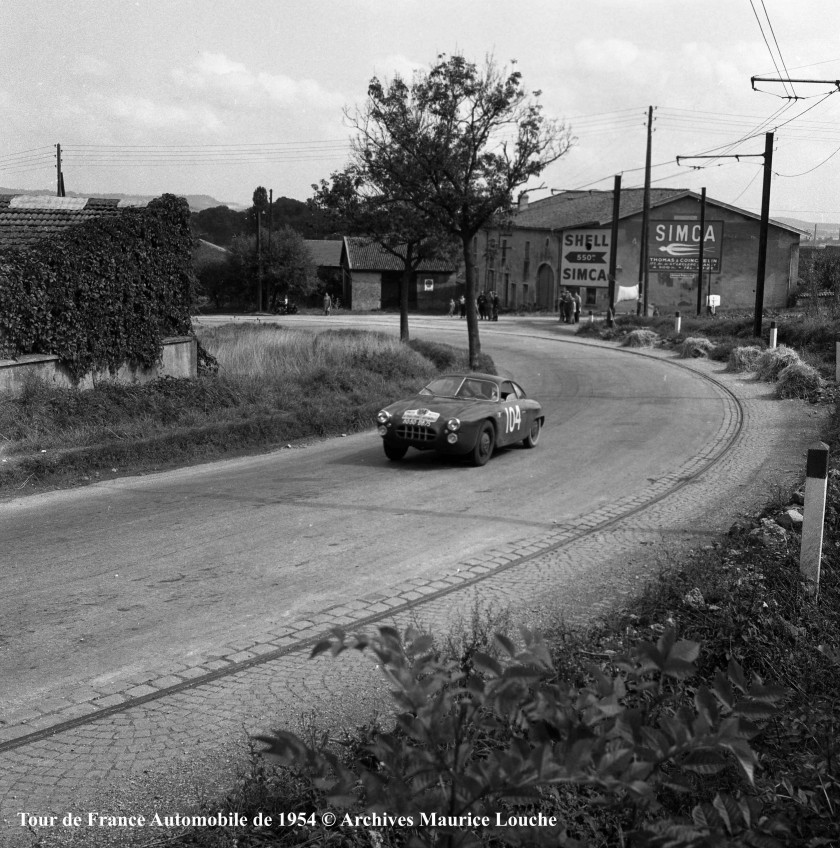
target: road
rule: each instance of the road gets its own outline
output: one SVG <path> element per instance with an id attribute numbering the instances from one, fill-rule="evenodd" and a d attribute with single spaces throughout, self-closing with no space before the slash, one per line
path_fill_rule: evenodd
<path id="1" fill-rule="evenodd" d="M 498 453 L 484 469 L 412 450 L 402 464 L 387 462 L 375 431 L 308 443 L 262 455 L 25 498 L 0 505 L 0 680 L 0 715 L 41 701 L 73 701 L 81 687 L 99 688 L 151 668 L 203 663 L 225 645 L 289 620 L 388 587 L 412 575 L 427 577 L 489 547 L 538 535 L 558 526 L 572 526 L 583 516 L 667 475 L 716 437 L 724 414 L 725 396 L 714 384 L 673 364 L 596 347 L 570 344 L 521 324 L 482 325 L 482 344 L 502 372 L 514 376 L 545 406 L 546 426 L 537 450 L 511 449 Z M 449 319 L 415 321 L 414 335 L 463 343 L 464 327 Z M 321 323 L 301 316 L 298 325 L 316 329 Z M 393 332 L 396 317 L 382 325 Z"/>

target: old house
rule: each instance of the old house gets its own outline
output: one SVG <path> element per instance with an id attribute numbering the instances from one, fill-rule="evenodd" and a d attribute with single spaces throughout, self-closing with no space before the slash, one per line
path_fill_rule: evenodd
<path id="1" fill-rule="evenodd" d="M 344 287 L 343 302 L 354 311 L 399 309 L 399 288 L 404 266 L 403 261 L 374 241 L 359 237 L 344 237 L 340 264 L 344 271 Z M 435 259 L 422 261 L 412 276 L 409 288 L 409 309 L 423 311 L 441 311 L 447 308 L 450 299 L 456 295 L 455 266 L 448 261 Z"/>
<path id="2" fill-rule="evenodd" d="M 567 191 L 530 203 L 524 194 L 508 226 L 484 230 L 473 243 L 479 290 L 496 290 L 505 307 L 554 310 L 563 289 L 580 290 L 585 307 L 597 312 L 608 307 L 609 265 L 613 203 L 613 191 Z M 663 310 L 693 309 L 697 302 L 699 237 L 701 196 L 691 190 L 652 188 L 650 194 L 648 238 L 643 252 L 642 233 L 643 189 L 622 190 L 619 209 L 616 285 L 630 289 L 647 279 L 649 303 Z M 755 301 L 760 217 L 752 212 L 706 197 L 702 299 L 715 294 L 722 309 L 753 308 Z M 771 308 L 785 307 L 796 284 L 801 230 L 773 220 L 769 227 L 764 303 Z M 619 303 L 619 311 L 636 310 L 636 299 Z"/>

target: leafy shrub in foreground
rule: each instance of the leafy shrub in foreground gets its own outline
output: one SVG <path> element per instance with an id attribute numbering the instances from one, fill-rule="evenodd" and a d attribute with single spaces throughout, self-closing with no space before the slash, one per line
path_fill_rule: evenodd
<path id="1" fill-rule="evenodd" d="M 394 629 L 382 627 L 376 636 L 336 634 L 312 651 L 338 655 L 350 648 L 371 651 L 387 676 L 398 712 L 393 731 L 374 728 L 351 764 L 325 744 L 308 744 L 287 731 L 260 738 L 270 760 L 292 768 L 319 790 L 326 804 L 355 816 L 364 811 L 410 818 L 407 846 L 477 846 L 495 844 L 579 846 L 585 844 L 555 802 L 569 787 L 592 792 L 592 803 L 617 809 L 635 846 L 706 846 L 727 844 L 729 838 L 753 834 L 767 846 L 781 846 L 772 835 L 784 833 L 784 823 L 763 817 L 756 799 L 719 795 L 693 808 L 691 822 L 657 818 L 664 793 L 702 793 L 705 777 L 737 766 L 743 780 L 752 785 L 756 757 L 748 741 L 760 731 L 759 722 L 774 715 L 783 690 L 746 679 L 736 661 L 710 685 L 686 690 L 700 649 L 697 643 L 678 640 L 670 629 L 655 643 L 640 643 L 629 656 L 612 657 L 612 669 L 591 667 L 589 685 L 578 687 L 558 678 L 543 640 L 523 630 L 523 649 L 497 635 L 504 662 L 477 651 L 467 671 L 455 660 L 441 660 L 433 650 L 431 637 L 408 632 L 404 641 Z M 542 824 L 527 819 L 542 814 Z"/>

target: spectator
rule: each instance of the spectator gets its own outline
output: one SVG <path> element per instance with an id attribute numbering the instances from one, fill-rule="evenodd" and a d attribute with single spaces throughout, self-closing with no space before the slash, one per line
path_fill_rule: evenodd
<path id="1" fill-rule="evenodd" d="M 324 314 L 325 316 L 329 316 L 331 313 L 332 304 L 331 297 L 327 291 L 324 296 L 323 304 Z"/>

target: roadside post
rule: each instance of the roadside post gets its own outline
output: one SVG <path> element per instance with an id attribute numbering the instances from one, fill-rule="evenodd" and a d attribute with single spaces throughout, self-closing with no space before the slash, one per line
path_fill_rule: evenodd
<path id="1" fill-rule="evenodd" d="M 835 381 L 840 383 L 840 334 L 835 335 L 835 350 L 836 354 L 835 377 Z"/>
<path id="2" fill-rule="evenodd" d="M 592 310 L 589 310 L 589 322 L 590 324 L 594 323 L 594 315 Z"/>
<path id="3" fill-rule="evenodd" d="M 800 564 L 800 572 L 806 579 L 808 593 L 814 598 L 818 596 L 822 550 L 824 519 L 826 502 L 828 461 L 829 451 L 828 445 L 821 441 L 809 447 L 807 455 L 804 515 L 801 541 Z"/>
<path id="4" fill-rule="evenodd" d="M 769 341 L 769 348 L 774 350 L 777 346 L 777 325 L 775 321 L 772 321 L 770 326 Z"/>
<path id="5" fill-rule="evenodd" d="M 674 330 L 675 334 L 680 334 L 681 328 L 681 314 L 678 310 L 675 314 L 675 319 Z"/>

